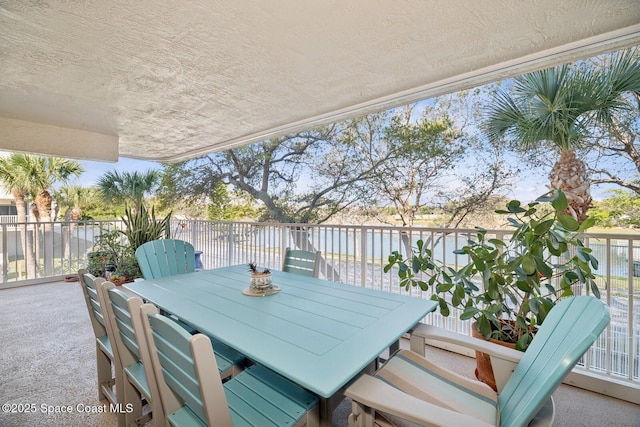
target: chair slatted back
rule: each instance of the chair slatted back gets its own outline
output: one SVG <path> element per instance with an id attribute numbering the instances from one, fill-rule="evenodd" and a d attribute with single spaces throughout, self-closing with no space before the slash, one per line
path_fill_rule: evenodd
<path id="1" fill-rule="evenodd" d="M 116 362 L 117 369 L 123 369 L 138 366 L 142 363 L 142 370 L 133 369 L 130 374 L 135 377 L 136 387 L 148 399 L 151 406 L 155 425 L 164 426 L 164 414 L 161 404 L 160 395 L 154 373 L 148 344 L 146 340 L 142 319 L 140 315 L 140 308 L 143 304 L 142 299 L 136 296 L 131 296 L 110 282 L 106 281 L 97 286 L 100 298 L 103 302 L 105 316 L 112 340 L 117 349 Z"/>
<path id="2" fill-rule="evenodd" d="M 113 312 L 115 323 L 120 340 L 131 354 L 135 361 L 141 360 L 141 356 L 137 338 L 132 321 L 132 318 L 128 300 L 135 297 L 130 296 L 113 286 L 109 286 L 107 290 Z M 142 305 L 142 301 L 138 298 L 138 305 Z"/>
<path id="3" fill-rule="evenodd" d="M 112 404 L 117 402 L 116 390 L 113 387 L 116 381 L 114 377 L 112 369 L 114 364 L 114 350 L 108 334 L 106 321 L 104 316 L 104 312 L 96 286 L 104 282 L 104 278 L 97 278 L 91 274 L 85 269 L 80 269 L 78 272 L 81 287 L 96 340 L 96 362 L 98 381 L 98 399 L 107 398 Z"/>
<path id="4" fill-rule="evenodd" d="M 96 338 L 107 335 L 104 317 L 103 314 L 98 297 L 97 290 L 94 282 L 96 278 L 86 270 L 82 269 L 79 272 L 80 281 L 90 317 L 91 322 Z"/>
<path id="5" fill-rule="evenodd" d="M 145 243 L 136 249 L 136 257 L 143 275 L 145 279 L 157 278 L 171 276 L 195 271 L 195 251 L 193 245 L 185 241 L 172 239 L 160 239 Z"/>
<path id="6" fill-rule="evenodd" d="M 156 308 L 149 304 L 145 304 L 142 309 L 144 327 L 156 373 L 161 372 L 166 388 L 158 380 L 163 407 L 168 415 L 184 406 L 188 407 L 205 425 L 213 420 L 223 425 L 231 425 L 231 418 L 210 339 L 202 334 L 191 335 L 173 321 L 158 313 Z"/>
<path id="7" fill-rule="evenodd" d="M 499 397 L 501 425 L 527 425 L 542 407 L 544 403 L 606 327 L 610 319 L 609 308 L 598 299 L 588 296 L 580 296 L 562 300 L 550 311 Z"/>
<path id="8" fill-rule="evenodd" d="M 318 277 L 319 268 L 318 263 L 320 252 L 315 252 L 286 248 L 283 263 L 282 271 L 289 272 L 310 277 Z"/>

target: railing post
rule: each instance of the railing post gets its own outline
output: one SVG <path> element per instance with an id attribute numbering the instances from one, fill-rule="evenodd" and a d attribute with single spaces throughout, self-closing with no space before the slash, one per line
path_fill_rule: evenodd
<path id="1" fill-rule="evenodd" d="M 3 222 L 2 227 L 2 272 L 3 278 L 2 280 L 4 284 L 8 281 L 8 254 L 9 250 L 8 249 L 8 235 L 7 224 Z M 18 231 L 18 227 L 14 227 Z M 16 243 L 16 253 L 17 251 L 17 245 Z"/>
<path id="2" fill-rule="evenodd" d="M 199 228 L 198 220 L 194 220 L 191 224 L 192 225 L 191 234 L 191 241 L 194 248 L 198 249 L 198 226 Z"/>
<path id="3" fill-rule="evenodd" d="M 234 239 L 234 225 L 231 221 L 228 226 L 228 257 L 227 259 L 228 265 L 234 265 L 233 261 Z"/>
<path id="4" fill-rule="evenodd" d="M 287 226 L 285 225 L 280 225 L 280 230 L 281 234 L 280 239 L 280 254 L 284 254 L 284 252 L 288 244 L 288 239 Z M 284 260 L 281 260 L 281 264 L 284 263 Z"/>
<path id="5" fill-rule="evenodd" d="M 634 375 L 634 341 L 634 317 L 633 315 L 634 285 L 635 263 L 633 239 L 629 239 L 628 244 L 628 281 L 627 302 L 628 306 L 627 313 L 627 321 L 628 335 L 627 333 L 628 364 L 627 368 L 628 372 L 628 379 L 632 380 Z"/>
<path id="6" fill-rule="evenodd" d="M 360 282 L 361 287 L 366 287 L 367 281 L 367 238 L 366 240 L 367 232 L 367 228 L 365 227 L 360 228 L 361 233 L 360 246 L 361 246 L 360 253 L 361 260 L 360 263 L 360 270 L 361 278 Z"/>

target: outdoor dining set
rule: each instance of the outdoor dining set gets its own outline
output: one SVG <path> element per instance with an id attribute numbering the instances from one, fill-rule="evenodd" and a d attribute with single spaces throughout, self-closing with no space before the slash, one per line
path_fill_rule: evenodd
<path id="1" fill-rule="evenodd" d="M 318 277 L 318 253 L 286 249 L 281 270 L 272 270 L 269 286 L 253 289 L 246 264 L 208 270 L 195 268 L 194 246 L 179 240 L 164 239 L 145 243 L 135 252 L 145 279 L 119 286 L 80 269 L 79 275 L 96 339 L 98 398 L 108 400 L 118 411 L 118 425 L 191 426 L 199 425 L 234 426 L 331 426 L 333 410 L 348 396 L 353 402 L 349 425 L 393 425 L 398 418 L 422 425 L 526 425 L 533 421 L 548 425 L 553 419 L 553 400 L 549 397 L 609 322 L 609 308 L 597 299 L 585 296 L 568 298 L 556 306 L 538 332 L 530 348 L 523 353 L 443 331 L 424 323 L 427 315 L 436 310 L 438 303 L 429 299 L 378 291 L 324 280 Z M 443 369 L 423 357 L 427 339 L 458 341 L 490 353 L 497 360 L 505 360 L 514 365 L 498 394 L 484 384 Z M 408 333 L 411 339 L 411 350 L 399 350 L 399 340 Z M 389 350 L 387 361 L 379 356 Z"/>

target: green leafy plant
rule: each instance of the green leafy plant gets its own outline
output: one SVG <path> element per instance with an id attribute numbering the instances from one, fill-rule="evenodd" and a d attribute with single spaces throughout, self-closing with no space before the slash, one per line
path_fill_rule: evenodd
<path id="1" fill-rule="evenodd" d="M 141 245 L 149 241 L 167 237 L 170 224 L 171 213 L 159 220 L 155 217 L 155 210 L 152 206 L 150 211 L 142 204 L 139 209 L 125 206 L 125 216 L 121 218 L 125 228 L 121 230 L 114 230 L 103 233 L 96 238 L 93 252 L 89 254 L 89 260 L 88 271 L 97 276 L 104 276 L 106 267 L 111 264 L 116 268 L 111 277 L 122 277 L 131 280 L 142 276 L 134 251 Z"/>
<path id="2" fill-rule="evenodd" d="M 150 212 L 143 203 L 138 209 L 125 206 L 125 216 L 121 218 L 125 226 L 120 232 L 126 236 L 129 246 L 134 252 L 140 246 L 146 242 L 159 239 L 163 237 L 168 237 L 171 215 L 171 211 L 167 216 L 162 219 L 158 220 L 155 215 L 155 207 L 152 206 Z"/>
<path id="3" fill-rule="evenodd" d="M 88 263 L 87 270 L 93 275 L 103 277 L 107 266 L 112 265 L 117 265 L 118 259 L 121 252 L 125 249 L 125 245 L 123 245 L 121 235 L 117 230 L 111 230 L 102 233 L 95 237 L 93 249 L 88 255 Z"/>
<path id="4" fill-rule="evenodd" d="M 118 277 L 122 276 L 124 280 L 128 279 L 132 280 L 142 276 L 137 260 L 136 260 L 134 252 L 120 230 L 113 230 L 102 233 L 95 238 L 94 251 L 89 254 L 89 264 L 87 268 L 90 273 L 96 276 L 105 276 L 106 270 L 110 265 L 114 270 L 111 274 L 110 279 L 114 280 Z"/>
<path id="5" fill-rule="evenodd" d="M 134 279 L 142 277 L 142 273 L 140 269 L 139 264 L 137 260 L 133 251 L 128 250 L 120 256 L 117 265 L 117 272 L 129 279 Z"/>
<path id="6" fill-rule="evenodd" d="M 469 236 L 466 245 L 454 251 L 455 255 L 468 255 L 469 263 L 458 269 L 435 260 L 423 241 L 419 241 L 407 260 L 398 252 L 392 252 L 383 271 L 388 272 L 395 266 L 402 287 L 408 289 L 412 286 L 433 291 L 432 299 L 438 301 L 440 313 L 449 317 L 452 307 L 461 309 L 461 320 L 475 319 L 477 329 L 484 337 L 515 343 L 517 349 L 525 351 L 535 332 L 559 298 L 573 295 L 573 285 L 586 286 L 599 298 L 599 292 L 592 269 L 597 269 L 598 262 L 589 248 L 585 247 L 578 235 L 594 223 L 591 219 L 580 224 L 566 212 L 568 205 L 566 197 L 560 190 L 546 194 L 526 205 L 514 199 L 506 204 L 506 210 L 495 211 L 508 217 L 508 222 L 514 229 L 510 239 L 488 238 L 486 229 L 476 228 L 476 234 Z"/>

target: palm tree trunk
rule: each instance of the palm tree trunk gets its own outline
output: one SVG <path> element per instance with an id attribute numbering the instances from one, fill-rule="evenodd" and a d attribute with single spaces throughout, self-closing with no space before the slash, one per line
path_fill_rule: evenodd
<path id="1" fill-rule="evenodd" d="M 26 214 L 27 210 L 26 206 L 26 202 L 23 194 L 14 190 L 12 194 L 14 198 L 16 205 L 17 220 L 24 261 L 25 261 L 26 279 L 31 279 L 36 277 L 36 268 L 32 237 L 29 233 Z"/>
<path id="2" fill-rule="evenodd" d="M 54 259 L 54 242 L 53 225 L 51 221 L 51 210 L 52 198 L 48 190 L 42 188 L 38 193 L 35 199 L 39 215 L 39 220 L 42 224 L 43 234 L 43 240 L 42 244 L 44 260 L 44 275 L 53 275 Z"/>
<path id="3" fill-rule="evenodd" d="M 37 272 L 40 272 L 40 256 L 41 252 L 40 241 L 41 243 L 40 234 L 40 220 L 41 222 L 39 211 L 35 203 L 31 203 L 30 210 L 31 208 L 31 216 L 34 230 L 30 238 L 34 239 L 31 244 L 34 249 L 35 265 Z"/>
<path id="4" fill-rule="evenodd" d="M 64 221 L 65 219 L 65 227 L 63 227 L 63 232 L 62 236 L 63 240 L 62 249 L 61 259 L 68 259 L 70 266 L 72 258 L 71 253 L 71 243 L 73 238 L 74 232 L 77 226 L 77 222 L 81 217 L 81 210 L 78 205 L 75 205 L 73 209 L 70 209 L 65 212 Z"/>
<path id="5" fill-rule="evenodd" d="M 584 222 L 588 217 L 587 213 L 592 201 L 590 194 L 590 182 L 585 163 L 577 157 L 574 151 L 570 150 L 562 150 L 560 158 L 553 167 L 549 175 L 550 185 L 551 189 L 561 189 L 565 194 L 569 203 L 569 206 L 566 213 L 570 214 L 580 223 Z"/>

